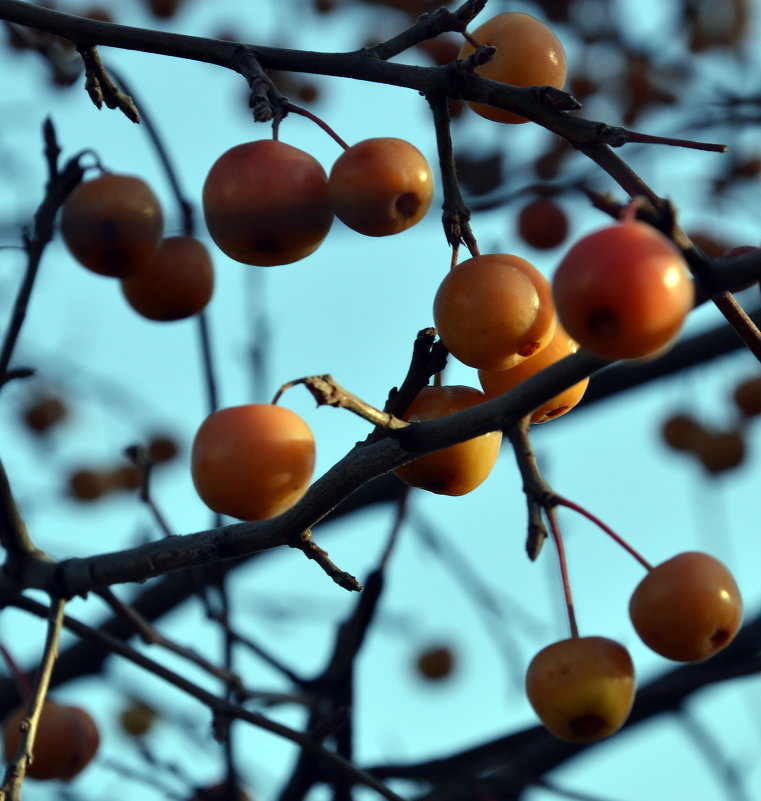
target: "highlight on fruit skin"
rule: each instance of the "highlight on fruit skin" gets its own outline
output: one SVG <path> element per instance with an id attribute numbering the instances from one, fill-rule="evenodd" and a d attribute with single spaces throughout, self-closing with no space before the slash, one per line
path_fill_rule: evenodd
<path id="1" fill-rule="evenodd" d="M 629 612 L 635 630 L 646 645 L 658 654 L 674 661 L 697 662 L 705 660 L 729 645 L 742 624 L 743 604 L 739 589 L 729 569 L 721 562 L 708 554 L 700 552 L 683 552 L 652 568 L 637 586 L 630 599 Z"/>
<path id="2" fill-rule="evenodd" d="M 244 520 L 261 520 L 281 514 L 296 503 L 308 489 L 315 463 L 315 442 L 311 429 L 301 417 L 287 408 L 271 404 L 249 404 L 219 409 L 207 417 L 198 429 L 192 445 L 191 460 L 191 474 L 196 491 L 203 502 L 214 511 Z"/>
<path id="3" fill-rule="evenodd" d="M 557 324 L 550 285 L 545 277 L 528 261 L 512 254 L 485 254 L 467 259 L 451 269 L 441 283 L 434 298 L 433 313 L 435 324 L 442 341 L 454 356 L 465 364 L 479 369 L 506 370 L 534 355 L 549 343 Z"/>
<path id="4" fill-rule="evenodd" d="M 560 322 L 581 347 L 596 355 L 610 359 L 634 359 L 656 356 L 675 339 L 694 303 L 694 285 L 684 257 L 671 241 L 649 225 L 635 220 L 627 220 L 591 233 L 575 243 L 561 261 L 552 280 L 553 298 Z"/>
<path id="5" fill-rule="evenodd" d="M 627 650 L 616 641 L 600 636 L 574 637 L 556 642 L 539 651 L 532 660 L 526 673 L 525 686 L 528 699 L 545 728 L 558 738 L 575 743 L 591 743 L 608 737 L 621 728 L 628 717 L 633 703 L 636 684 L 633 663 Z"/>
<path id="6" fill-rule="evenodd" d="M 578 350 L 578 344 L 569 336 L 558 322 L 552 339 L 542 350 L 510 369 L 497 371 L 479 370 L 479 380 L 487 398 L 494 398 L 514 388 L 545 368 Z M 582 399 L 589 383 L 589 378 L 585 378 L 550 399 L 535 409 L 530 416 L 530 423 L 543 423 L 561 416 L 576 406 Z"/>
<path id="7" fill-rule="evenodd" d="M 399 233 L 418 223 L 430 207 L 434 187 L 432 171 L 424 155 L 408 141 L 391 137 L 378 137 L 361 141 L 345 150 L 333 165 L 328 180 L 331 203 L 336 216 L 349 227 L 365 235 L 380 237 Z"/>
<path id="8" fill-rule="evenodd" d="M 422 456 L 394 470 L 395 475 L 410 485 L 427 490 L 436 494 L 455 496 L 467 494 L 483 483 L 489 475 L 498 457 L 502 438 L 501 431 L 490 432 Z M 453 386 L 428 386 L 423 388 L 403 415 L 403 419 L 413 422 L 436 419 L 474 406 L 484 401 L 486 397 L 478 390 L 471 387 L 457 385 Z"/>
<path id="9" fill-rule="evenodd" d="M 99 731 L 91 716 L 81 707 L 62 705 L 47 699 L 43 705 L 33 749 L 33 759 L 26 772 L 29 778 L 43 780 L 55 779 L 68 781 L 84 770 L 96 754 L 100 743 Z M 27 713 L 27 706 L 23 704 L 10 713 L 3 721 L 4 753 L 6 764 L 14 760 L 20 742 L 20 725 Z"/>
<path id="10" fill-rule="evenodd" d="M 472 32 L 472 37 L 481 45 L 491 45 L 497 48 L 494 58 L 475 68 L 476 73 L 485 78 L 520 87 L 539 86 L 550 86 L 560 89 L 564 86 L 567 73 L 566 55 L 561 42 L 549 27 L 530 15 L 518 12 L 507 12 L 488 20 Z M 494 121 L 511 124 L 526 123 L 528 119 L 512 112 L 482 104 L 469 102 L 470 108 L 481 116 Z M 476 49 L 467 40 L 460 49 L 459 58 L 464 59 Z"/>

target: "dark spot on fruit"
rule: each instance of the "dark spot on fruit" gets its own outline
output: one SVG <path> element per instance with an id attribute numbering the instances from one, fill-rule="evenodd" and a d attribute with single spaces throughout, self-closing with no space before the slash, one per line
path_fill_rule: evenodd
<path id="1" fill-rule="evenodd" d="M 577 717 L 569 722 L 569 728 L 574 735 L 585 738 L 593 738 L 600 734 L 607 726 L 606 720 L 596 715 L 589 714 Z"/>
<path id="2" fill-rule="evenodd" d="M 100 223 L 100 234 L 105 241 L 113 241 L 118 240 L 119 232 L 117 223 L 114 220 L 106 219 Z"/>
<path id="3" fill-rule="evenodd" d="M 269 239 L 262 239 L 260 240 L 255 240 L 253 244 L 255 249 L 260 252 L 269 253 L 279 253 L 281 250 L 281 246 L 276 241 Z"/>
<path id="4" fill-rule="evenodd" d="M 713 646 L 718 649 L 723 647 L 729 640 L 730 636 L 729 632 L 725 629 L 717 629 L 713 634 L 710 639 Z"/>
<path id="5" fill-rule="evenodd" d="M 587 317 L 587 328 L 590 333 L 602 339 L 610 339 L 616 336 L 619 330 L 619 323 L 616 315 L 608 309 L 599 309 L 590 313 Z"/>
<path id="6" fill-rule="evenodd" d="M 545 412 L 545 417 L 549 418 L 553 418 L 563 413 L 568 409 L 568 405 L 563 405 L 552 410 Z"/>
<path id="7" fill-rule="evenodd" d="M 407 192 L 400 195 L 397 199 L 395 205 L 397 211 L 402 217 L 406 218 L 414 216 L 417 212 L 420 205 L 420 201 L 416 193 L 412 192 Z"/>
<path id="8" fill-rule="evenodd" d="M 537 352 L 540 348 L 540 342 L 532 342 L 524 345 L 518 349 L 517 354 L 522 357 L 528 357 L 532 355 Z"/>

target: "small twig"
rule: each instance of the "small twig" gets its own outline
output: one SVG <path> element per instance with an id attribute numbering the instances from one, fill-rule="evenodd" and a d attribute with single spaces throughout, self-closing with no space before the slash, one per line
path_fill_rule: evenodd
<path id="1" fill-rule="evenodd" d="M 4 466 L 0 461 L 0 543 L 7 553 L 7 559 L 4 569 L 7 573 L 13 574 L 16 568 L 21 567 L 25 561 L 35 558 L 47 558 L 44 553 L 33 544 L 22 516 L 15 501 Z"/>
<path id="2" fill-rule="evenodd" d="M 447 242 L 454 248 L 463 242 L 473 257 L 479 254 L 478 245 L 469 223 L 471 212 L 462 197 L 457 176 L 451 133 L 448 100 L 444 95 L 428 96 L 428 100 L 433 116 L 444 199 L 442 205 L 443 210 L 442 221 Z"/>
<path id="3" fill-rule="evenodd" d="M 140 123 L 140 115 L 134 102 L 130 96 L 120 90 L 112 80 L 103 65 L 96 47 L 95 46 L 77 48 L 84 64 L 86 77 L 86 89 L 95 106 L 100 110 L 104 103 L 110 109 L 119 109 L 129 119 L 134 123 Z"/>
<path id="4" fill-rule="evenodd" d="M 251 91 L 249 103 L 255 122 L 266 122 L 273 121 L 277 125 L 288 112 L 288 100 L 280 91 L 261 65 L 255 55 L 253 49 L 245 45 L 239 45 L 235 51 L 232 65 L 247 81 Z"/>
<path id="5" fill-rule="evenodd" d="M 555 494 L 540 472 L 528 435 L 530 418 L 526 417 L 517 424 L 506 429 L 505 433 L 511 442 L 518 467 L 521 475 L 528 508 L 528 530 L 526 544 L 526 550 L 530 560 L 534 560 L 538 557 L 548 533 L 543 513 L 555 503 Z"/>
<path id="6" fill-rule="evenodd" d="M 59 640 L 64 618 L 65 600 L 59 598 L 53 600 L 49 611 L 47 632 L 42 661 L 36 676 L 32 696 L 29 702 L 26 714 L 19 726 L 21 735 L 17 751 L 12 761 L 7 766 L 0 791 L 0 799 L 11 801 L 19 801 L 22 783 L 33 757 L 34 744 L 54 665 L 57 657 Z"/>
<path id="7" fill-rule="evenodd" d="M 148 508 L 165 537 L 175 536 L 164 516 L 152 496 L 150 489 L 150 480 L 154 464 L 149 458 L 145 448 L 138 445 L 128 446 L 124 451 L 125 456 L 140 470 L 140 477 L 139 498 Z"/>
<path id="8" fill-rule="evenodd" d="M 80 165 L 81 154 L 70 159 L 60 171 L 57 166 L 58 147 L 52 122 L 47 118 L 44 124 L 45 155 L 49 168 L 49 172 L 45 195 L 35 213 L 33 233 L 24 235 L 24 246 L 28 256 L 26 271 L 14 303 L 9 325 L 0 352 L 0 382 L 7 375 L 12 357 L 22 328 L 44 250 L 54 236 L 54 221 L 58 210 L 72 191 L 82 180 L 84 169 Z"/>
<path id="9" fill-rule="evenodd" d="M 437 335 L 436 328 L 426 328 L 418 332 L 413 347 L 413 353 L 408 371 L 401 385 L 397 388 L 392 389 L 384 406 L 384 412 L 400 417 L 404 413 L 423 387 L 427 385 L 431 377 L 440 374 L 446 365 L 448 351 L 440 340 L 436 339 Z"/>
<path id="10" fill-rule="evenodd" d="M 632 131 L 623 127 L 600 124 L 599 129 L 599 142 L 616 148 L 623 146 L 630 143 L 653 144 L 680 147 L 711 152 L 726 153 L 728 149 L 727 145 L 718 143 L 707 143 L 677 138 L 653 135 Z"/>
<path id="11" fill-rule="evenodd" d="M 761 331 L 729 291 L 724 291 L 719 295 L 712 298 L 714 303 L 722 313 L 734 330 L 757 359 L 761 362 Z"/>
<path id="12" fill-rule="evenodd" d="M 349 410 L 378 427 L 390 430 L 397 430 L 408 427 L 409 423 L 368 404 L 342 387 L 329 375 L 305 377 L 288 382 L 281 387 L 274 397 L 272 403 L 276 404 L 285 391 L 297 385 L 304 385 L 314 397 L 318 405 L 324 405 L 342 408 Z"/>
<path id="13" fill-rule="evenodd" d="M 160 632 L 132 606 L 119 599 L 111 590 L 97 590 L 98 595 L 107 603 L 114 613 L 127 620 L 133 625 L 141 640 L 148 645 L 157 645 L 174 654 L 180 656 L 221 680 L 228 686 L 233 688 L 236 697 L 238 690 L 242 689 L 241 677 L 231 671 L 219 667 L 205 658 L 192 648 L 182 646 L 166 637 Z"/>
<path id="14" fill-rule="evenodd" d="M 311 531 L 305 531 L 294 537 L 289 546 L 302 551 L 308 558 L 315 561 L 334 582 L 344 589 L 351 591 L 362 591 L 362 585 L 353 575 L 341 570 L 329 559 L 328 552 L 321 548 L 314 542 Z"/>

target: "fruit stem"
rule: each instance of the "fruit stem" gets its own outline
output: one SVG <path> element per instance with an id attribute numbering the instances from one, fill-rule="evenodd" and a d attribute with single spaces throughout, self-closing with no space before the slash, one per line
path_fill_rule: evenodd
<path id="1" fill-rule="evenodd" d="M 289 102 L 284 105 L 286 111 L 306 117 L 316 124 L 335 140 L 344 150 L 348 150 L 349 146 L 325 121 L 306 109 Z"/>
<path id="2" fill-rule="evenodd" d="M 554 507 L 550 507 L 546 509 L 546 515 L 550 525 L 551 535 L 556 549 L 568 619 L 571 638 L 579 638 L 579 632 L 575 614 L 565 553 L 562 537 L 557 519 L 556 511 Z"/>
<path id="3" fill-rule="evenodd" d="M 583 507 L 568 499 L 560 496 L 555 497 L 555 503 L 566 507 L 580 514 L 585 517 L 596 525 L 632 556 L 648 571 L 652 570 L 652 566 L 646 559 L 618 534 L 608 526 L 600 519 Z"/>

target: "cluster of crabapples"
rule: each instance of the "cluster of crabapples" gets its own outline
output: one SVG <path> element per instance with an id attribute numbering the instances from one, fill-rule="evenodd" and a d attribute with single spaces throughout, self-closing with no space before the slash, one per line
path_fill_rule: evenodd
<path id="1" fill-rule="evenodd" d="M 607 360 L 653 358 L 672 343 L 694 303 L 694 286 L 683 255 L 665 235 L 635 218 L 632 206 L 622 220 L 577 240 L 562 260 L 551 283 L 528 260 L 510 253 L 477 254 L 451 267 L 433 299 L 433 316 L 440 339 L 454 358 L 477 370 L 481 387 L 426 385 L 403 414 L 412 423 L 450 415 L 505 393 L 580 348 Z M 346 148 L 328 174 L 312 155 L 275 139 L 243 143 L 222 154 L 210 169 L 203 188 L 203 210 L 209 234 L 221 251 L 239 263 L 266 267 L 291 263 L 311 255 L 325 239 L 336 216 L 356 232 L 375 237 L 396 234 L 419 222 L 430 206 L 433 190 L 432 172 L 424 156 L 408 141 L 375 137 Z M 169 258 L 164 253 L 172 239 L 161 240 L 161 210 L 151 191 L 137 178 L 107 174 L 79 186 L 63 207 L 62 232 L 73 255 L 90 270 L 119 278 L 129 303 L 151 319 L 175 319 L 199 311 L 211 296 L 211 277 L 203 303 L 157 312 L 152 304 L 185 296 L 179 286 L 203 260 L 211 276 L 209 256 L 194 255 L 201 244 L 184 236 L 171 246 L 187 249 Z M 262 520 L 281 514 L 298 502 L 312 481 L 316 444 L 308 424 L 292 411 L 274 403 L 233 406 L 214 411 L 198 428 L 191 451 L 191 475 L 199 497 L 214 511 L 245 520 Z M 643 642 L 665 657 L 685 661 L 703 660 L 728 644 L 741 624 L 742 602 L 728 569 L 707 554 L 685 553 L 649 570 L 631 598 L 630 617 Z M 606 638 L 573 636 L 544 648 L 532 661 L 525 680 L 528 697 L 546 728 L 562 738 L 586 743 L 609 735 L 623 724 L 631 707 L 635 685 L 632 661 L 624 646 Z M 562 45 L 546 25 L 525 14 L 506 12 L 475 29 L 458 54 L 464 60 L 475 51 L 475 43 L 496 47 L 494 57 L 474 69 L 485 77 L 511 85 L 564 87 L 567 66 Z M 469 493 L 487 478 L 497 458 L 502 434 L 497 430 L 420 457 L 394 470 L 398 477 L 413 486 L 453 497 Z M 545 423 L 567 413 L 582 399 L 587 378 L 536 407 L 528 416 L 531 423 Z M 528 120 L 514 113 L 473 102 L 473 111 L 497 123 L 520 124 Z M 175 272 L 162 272 L 170 262 Z"/>

